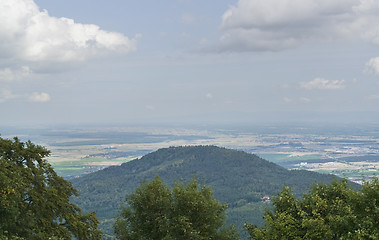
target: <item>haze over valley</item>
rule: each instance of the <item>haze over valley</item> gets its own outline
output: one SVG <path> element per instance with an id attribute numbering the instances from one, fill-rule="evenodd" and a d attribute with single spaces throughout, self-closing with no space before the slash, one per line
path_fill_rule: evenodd
<path id="1" fill-rule="evenodd" d="M 119 165 L 159 149 L 172 146 L 205 145 L 212 145 L 241 150 L 258 155 L 265 159 L 290 169 L 301 169 L 334 174 L 341 177 L 347 177 L 351 180 L 359 182 L 378 173 L 379 169 L 379 129 L 377 125 L 363 125 L 349 124 L 336 126 L 332 125 L 282 125 L 259 125 L 246 127 L 233 127 L 229 126 L 219 127 L 149 127 L 145 126 L 135 127 L 89 127 L 55 128 L 19 129 L 3 128 L 3 137 L 18 136 L 25 140 L 30 139 L 48 148 L 52 153 L 48 160 L 53 165 L 57 172 L 68 179 L 73 178 L 113 165 Z"/>

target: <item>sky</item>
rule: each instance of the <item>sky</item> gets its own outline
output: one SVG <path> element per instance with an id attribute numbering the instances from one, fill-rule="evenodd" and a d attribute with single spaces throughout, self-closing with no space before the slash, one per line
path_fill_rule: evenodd
<path id="1" fill-rule="evenodd" d="M 378 122 L 379 116 L 379 1 L 373 0 L 165 0 L 158 1 L 148 0 L 133 1 L 121 0 L 0 0 L 0 125 L 83 124 L 129 124 L 142 123 L 146 124 L 163 123 L 167 124 L 196 123 L 200 124 L 311 121 L 347 121 Z"/>

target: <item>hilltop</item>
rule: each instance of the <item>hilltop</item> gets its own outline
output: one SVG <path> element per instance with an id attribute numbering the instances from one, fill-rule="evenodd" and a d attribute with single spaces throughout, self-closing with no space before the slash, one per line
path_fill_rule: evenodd
<path id="1" fill-rule="evenodd" d="M 85 211 L 96 211 L 100 220 L 109 223 L 118 212 L 120 205 L 124 201 L 126 196 L 137 188 L 142 181 L 152 179 L 157 175 L 161 177 L 165 183 L 171 185 L 178 180 L 187 181 L 195 177 L 213 189 L 215 198 L 221 202 L 228 204 L 228 222 L 235 223 L 239 229 L 245 221 L 259 225 L 262 224 L 263 210 L 271 205 L 261 199 L 266 196 L 273 197 L 285 186 L 290 186 L 296 195 L 300 196 L 314 183 L 321 183 L 330 182 L 335 176 L 300 170 L 289 170 L 249 153 L 212 146 L 186 146 L 184 147 L 173 147 L 161 149 L 129 162 L 125 163 L 120 166 L 113 166 L 97 172 L 73 180 L 74 187 L 78 189 L 81 195 L 73 200 Z"/>

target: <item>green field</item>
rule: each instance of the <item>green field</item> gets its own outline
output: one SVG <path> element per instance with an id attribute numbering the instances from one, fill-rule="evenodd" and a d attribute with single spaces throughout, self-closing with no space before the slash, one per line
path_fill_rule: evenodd
<path id="1" fill-rule="evenodd" d="M 122 163 L 130 161 L 135 158 L 121 158 L 109 159 L 98 157 L 92 157 L 88 158 L 83 158 L 79 160 L 73 161 L 49 162 L 54 168 L 57 173 L 61 176 L 67 178 L 71 178 L 81 176 L 81 175 L 96 171 L 112 165 L 121 165 Z"/>
<path id="2" fill-rule="evenodd" d="M 282 163 L 291 162 L 302 162 L 312 160 L 326 159 L 324 158 L 326 157 L 320 154 L 312 154 L 304 155 L 292 156 L 291 154 L 273 153 L 259 153 L 257 155 L 264 159 L 278 164 Z"/>

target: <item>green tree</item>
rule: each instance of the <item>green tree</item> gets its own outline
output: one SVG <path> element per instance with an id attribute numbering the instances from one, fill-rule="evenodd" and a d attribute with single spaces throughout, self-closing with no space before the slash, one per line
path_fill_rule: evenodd
<path id="1" fill-rule="evenodd" d="M 379 183 L 378 178 L 374 178 L 372 181 L 364 182 L 360 191 L 356 191 L 350 188 L 346 179 L 341 182 L 335 181 L 328 185 L 314 185 L 307 194 L 301 199 L 296 199 L 288 187 L 284 188 L 277 198 L 273 199 L 274 210 L 265 212 L 265 227 L 259 228 L 250 224 L 245 225 L 252 239 L 310 239 L 314 240 L 321 239 L 379 239 Z"/>
<path id="2" fill-rule="evenodd" d="M 17 138 L 10 140 L 0 138 L 0 239 L 70 239 L 75 236 L 78 239 L 101 239 L 101 232 L 97 229 L 98 221 L 94 213 L 82 214 L 80 209 L 77 205 L 70 203 L 70 196 L 77 195 L 77 191 L 72 187 L 71 183 L 56 174 L 52 167 L 45 159 L 50 153 L 48 150 L 31 142 L 22 142 Z"/>
<path id="3" fill-rule="evenodd" d="M 121 239 L 167 239 L 184 239 L 188 240 L 195 239 L 218 239 L 216 240 L 238 239 L 238 231 L 232 226 L 225 229 L 225 213 L 226 205 L 221 204 L 213 198 L 212 190 L 203 185 L 199 186 L 197 181 L 193 180 L 185 186 L 181 183 L 176 183 L 171 191 L 158 176 L 152 181 L 142 183 L 135 193 L 131 194 L 126 200 L 127 206 L 122 208 L 122 212 L 115 222 L 115 232 L 117 237 Z"/>

